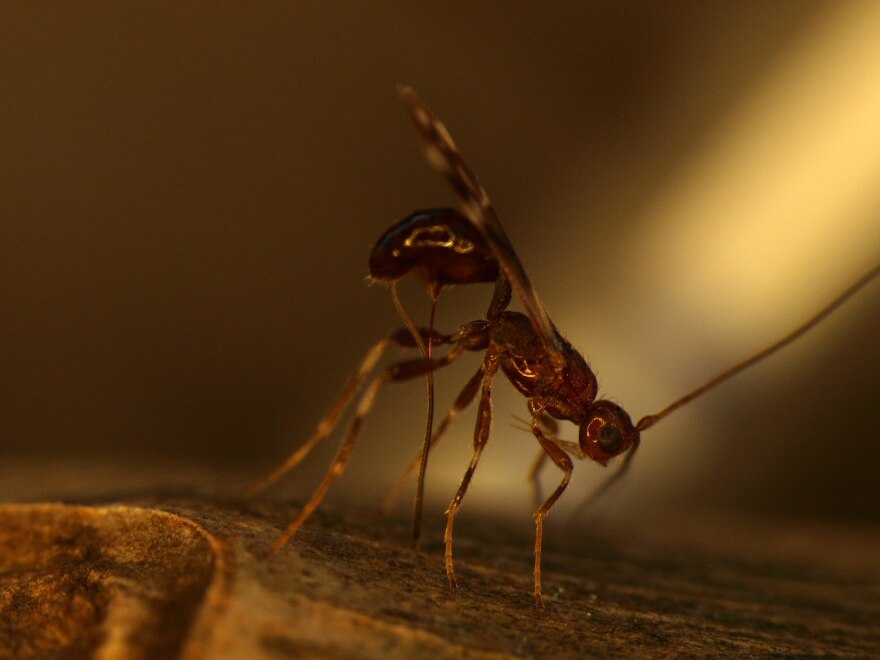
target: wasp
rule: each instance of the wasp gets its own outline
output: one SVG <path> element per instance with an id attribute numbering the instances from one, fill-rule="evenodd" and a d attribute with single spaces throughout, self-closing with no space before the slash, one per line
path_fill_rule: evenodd
<path id="1" fill-rule="evenodd" d="M 252 493 L 263 489 L 300 463 L 318 442 L 330 434 L 342 414 L 390 345 L 419 350 L 421 356 L 392 364 L 373 376 L 361 395 L 345 439 L 326 476 L 297 517 L 272 546 L 276 552 L 290 541 L 321 501 L 333 481 L 344 471 L 380 389 L 387 383 L 427 377 L 429 410 L 423 449 L 406 474 L 420 466 L 414 518 L 414 538 L 418 539 L 424 478 L 428 454 L 454 418 L 477 399 L 472 455 L 460 484 L 446 512 L 445 569 L 451 589 L 457 588 L 453 558 L 453 532 L 455 519 L 490 436 L 493 385 L 500 372 L 526 400 L 527 425 L 542 451 L 529 476 L 536 494 L 538 469 L 549 459 L 559 470 L 562 477 L 550 496 L 536 503 L 534 560 L 534 596 L 537 609 L 543 609 L 541 567 L 544 520 L 570 483 L 574 459 L 589 459 L 604 466 L 617 457 L 622 457 L 617 469 L 598 491 L 603 491 L 625 473 L 639 447 L 642 433 L 677 409 L 791 343 L 821 321 L 880 273 L 879 264 L 799 327 L 761 351 L 726 370 L 658 412 L 641 417 L 636 423 L 620 405 L 598 397 L 598 380 L 583 357 L 557 330 L 515 251 L 484 188 L 464 159 L 446 127 L 410 87 L 400 86 L 399 95 L 415 129 L 427 163 L 449 183 L 459 207 L 418 211 L 389 228 L 376 243 L 369 258 L 370 279 L 390 285 L 393 298 L 407 326 L 378 341 L 368 352 L 331 409 L 304 444 L 277 469 L 249 489 Z M 444 286 L 494 282 L 494 292 L 484 318 L 468 322 L 447 335 L 432 327 L 437 299 Z M 433 430 L 433 374 L 470 352 L 483 354 L 481 364 L 464 386 L 439 426 Z M 428 327 L 416 327 L 403 310 L 393 285 L 410 272 L 422 279 L 433 302 Z M 577 443 L 558 437 L 558 422 L 569 422 L 578 427 Z M 524 311 L 509 309 L 514 295 Z M 436 347 L 447 349 L 442 356 L 433 355 Z"/>

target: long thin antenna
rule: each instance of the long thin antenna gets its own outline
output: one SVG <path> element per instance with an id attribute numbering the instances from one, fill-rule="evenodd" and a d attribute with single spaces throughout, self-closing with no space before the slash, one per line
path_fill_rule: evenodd
<path id="1" fill-rule="evenodd" d="M 636 427 L 640 432 L 649 428 L 679 408 L 697 398 L 735 375 L 761 361 L 789 344 L 810 330 L 865 286 L 880 273 L 880 264 L 878 264 L 812 317 L 793 331 L 765 349 L 723 372 L 696 389 L 674 402 L 656 414 L 646 416 L 639 420 Z"/>

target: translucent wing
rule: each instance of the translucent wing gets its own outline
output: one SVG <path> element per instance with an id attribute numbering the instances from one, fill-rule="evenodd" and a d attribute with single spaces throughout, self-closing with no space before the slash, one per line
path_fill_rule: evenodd
<path id="1" fill-rule="evenodd" d="M 423 152 L 430 165 L 448 181 L 455 193 L 463 211 L 484 236 L 510 282 L 513 289 L 521 301 L 536 333 L 551 353 L 561 357 L 562 350 L 551 320 L 537 293 L 533 287 L 500 222 L 486 192 L 475 175 L 464 161 L 458 148 L 444 125 L 409 86 L 399 86 L 399 94 L 417 131 Z"/>

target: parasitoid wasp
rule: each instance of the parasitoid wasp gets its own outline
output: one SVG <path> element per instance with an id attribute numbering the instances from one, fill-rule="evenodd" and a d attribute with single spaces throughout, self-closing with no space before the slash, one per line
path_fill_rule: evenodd
<path id="1" fill-rule="evenodd" d="M 527 401 L 529 427 L 542 451 L 529 476 L 538 505 L 535 511 L 534 596 L 537 608 L 542 609 L 541 560 L 544 519 L 568 486 L 573 468 L 572 458 L 593 460 L 604 466 L 615 457 L 623 455 L 618 468 L 593 496 L 603 491 L 626 472 L 640 444 L 641 433 L 681 407 L 802 336 L 880 274 L 880 265 L 876 266 L 799 327 L 761 351 L 730 368 L 654 414 L 644 416 L 634 424 L 626 411 L 612 401 L 597 399 L 598 381 L 583 357 L 556 329 L 514 250 L 482 185 L 464 160 L 447 129 L 410 87 L 400 86 L 399 95 L 418 136 L 425 160 L 450 184 L 460 209 L 443 208 L 419 211 L 394 225 L 381 236 L 370 254 L 370 279 L 390 285 L 392 298 L 406 325 L 379 341 L 369 351 L 313 434 L 277 469 L 248 489 L 249 493 L 262 490 L 299 464 L 319 441 L 330 434 L 345 409 L 391 345 L 420 350 L 421 357 L 394 363 L 373 377 L 362 394 L 343 444 L 325 477 L 297 517 L 272 546 L 276 552 L 290 541 L 321 501 L 333 481 L 343 472 L 380 389 L 387 383 L 426 377 L 428 388 L 428 413 L 423 449 L 413 461 L 389 501 L 397 497 L 411 472 L 419 467 L 412 537 L 419 539 L 424 477 L 428 455 L 454 418 L 478 398 L 472 457 L 457 491 L 446 512 L 445 567 L 451 589 L 457 588 L 453 562 L 453 528 L 455 519 L 489 436 L 492 414 L 491 391 L 499 369 Z M 466 323 L 448 335 L 433 328 L 437 298 L 444 287 L 470 283 L 494 283 L 495 287 L 485 318 Z M 433 373 L 457 360 L 466 352 L 484 353 L 479 369 L 466 383 L 443 420 L 433 429 Z M 424 281 L 432 303 L 428 327 L 417 328 L 400 305 L 394 283 L 412 271 Z M 563 473 L 557 488 L 542 502 L 538 496 L 537 473 L 548 457 Z M 557 420 L 571 422 L 579 428 L 577 442 L 563 440 L 557 433 Z M 514 294 L 526 313 L 507 309 Z M 435 358 L 433 348 L 439 346 L 449 347 L 444 355 Z"/>

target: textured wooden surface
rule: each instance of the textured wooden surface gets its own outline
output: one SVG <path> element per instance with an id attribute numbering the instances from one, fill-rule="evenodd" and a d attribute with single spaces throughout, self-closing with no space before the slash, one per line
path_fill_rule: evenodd
<path id="1" fill-rule="evenodd" d="M 495 521 L 463 522 L 455 539 L 460 590 L 450 594 L 443 571 L 442 544 L 429 539 L 421 551 L 409 549 L 407 521 L 379 521 L 367 513 L 321 509 L 281 555 L 266 559 L 266 549 L 296 507 L 269 501 L 247 503 L 178 498 L 107 506 L 11 505 L 0 508 L 0 646 L 5 657 L 199 658 L 372 657 L 633 656 L 819 654 L 880 656 L 880 543 L 874 531 L 747 524 L 651 530 L 639 539 L 583 536 L 555 540 L 545 557 L 546 611 L 535 612 L 532 601 L 530 539 Z"/>

